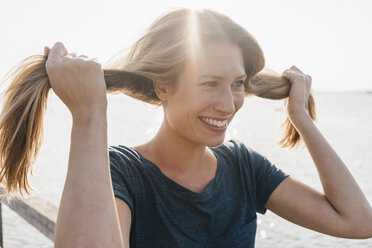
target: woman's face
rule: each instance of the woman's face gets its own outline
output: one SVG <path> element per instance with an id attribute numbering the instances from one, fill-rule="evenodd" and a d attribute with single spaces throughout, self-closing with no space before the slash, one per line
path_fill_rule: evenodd
<path id="1" fill-rule="evenodd" d="M 212 147 L 218 146 L 223 143 L 227 126 L 231 121 L 237 111 L 242 107 L 244 100 L 244 87 L 243 83 L 246 78 L 244 67 L 244 62 L 240 48 L 236 45 L 228 41 L 219 41 L 206 45 L 195 55 L 194 59 L 190 59 L 186 66 L 185 70 L 179 76 L 176 89 L 173 92 L 166 94 L 163 104 L 164 108 L 165 120 L 172 132 L 192 142 Z"/>

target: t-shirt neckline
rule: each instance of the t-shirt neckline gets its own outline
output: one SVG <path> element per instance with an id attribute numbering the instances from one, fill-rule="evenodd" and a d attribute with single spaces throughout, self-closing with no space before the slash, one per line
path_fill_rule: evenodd
<path id="1" fill-rule="evenodd" d="M 142 164 L 149 168 L 154 172 L 156 176 L 162 180 L 166 185 L 163 185 L 168 188 L 166 189 L 179 196 L 187 197 L 197 201 L 204 201 L 211 197 L 216 190 L 219 180 L 222 168 L 221 164 L 221 160 L 220 156 L 214 147 L 210 147 L 212 151 L 216 157 L 217 161 L 217 165 L 216 174 L 214 178 L 209 182 L 207 186 L 202 192 L 198 193 L 191 190 L 187 188 L 176 182 L 164 174 L 156 164 L 146 158 L 139 152 L 132 147 L 130 148 L 135 151 L 138 155 L 140 159 Z"/>

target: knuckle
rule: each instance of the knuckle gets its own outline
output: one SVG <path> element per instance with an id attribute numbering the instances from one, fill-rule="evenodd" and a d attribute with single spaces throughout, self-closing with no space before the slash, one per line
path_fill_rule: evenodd
<path id="1" fill-rule="evenodd" d="M 76 58 L 75 60 L 74 58 L 75 65 L 78 69 L 82 70 L 86 70 L 90 71 L 99 70 L 101 67 L 101 65 L 95 61 L 93 60 L 89 60 L 82 58 Z"/>
<path id="2" fill-rule="evenodd" d="M 66 67 L 67 67 L 71 64 L 71 60 L 70 58 L 65 56 L 66 57 L 62 57 L 60 60 L 60 62 L 61 66 Z"/>
<path id="3" fill-rule="evenodd" d="M 101 69 L 101 64 L 94 60 L 88 60 L 88 62 L 87 62 L 90 67 L 94 69 Z"/>
<path id="4" fill-rule="evenodd" d="M 91 66 L 95 65 L 96 64 L 95 61 L 94 61 L 90 59 L 86 59 L 86 63 Z"/>
<path id="5" fill-rule="evenodd" d="M 84 68 L 85 66 L 85 61 L 81 59 L 77 58 L 78 59 L 74 59 L 74 66 L 75 66 L 80 69 Z"/>

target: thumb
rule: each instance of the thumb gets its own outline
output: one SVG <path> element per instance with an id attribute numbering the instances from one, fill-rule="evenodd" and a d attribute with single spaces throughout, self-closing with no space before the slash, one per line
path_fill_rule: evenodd
<path id="1" fill-rule="evenodd" d="M 47 46 L 45 46 L 44 49 L 44 55 L 47 56 L 48 56 L 49 52 L 50 52 L 50 48 Z"/>
<path id="2" fill-rule="evenodd" d="M 49 52 L 48 59 L 49 60 L 55 60 L 59 59 L 64 56 L 68 53 L 67 50 L 62 42 L 56 42 L 50 50 Z"/>

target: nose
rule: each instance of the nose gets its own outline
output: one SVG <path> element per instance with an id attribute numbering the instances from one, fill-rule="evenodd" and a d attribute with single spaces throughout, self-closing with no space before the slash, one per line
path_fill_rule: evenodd
<path id="1" fill-rule="evenodd" d="M 235 111 L 235 107 L 234 96 L 231 90 L 232 89 L 222 90 L 221 92 L 217 97 L 217 101 L 214 107 L 215 110 L 222 113 L 224 116 L 228 116 L 233 114 Z"/>

